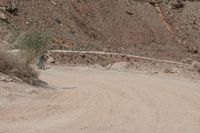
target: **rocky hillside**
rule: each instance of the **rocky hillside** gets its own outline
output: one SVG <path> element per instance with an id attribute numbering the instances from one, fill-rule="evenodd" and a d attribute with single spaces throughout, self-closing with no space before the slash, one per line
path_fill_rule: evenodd
<path id="1" fill-rule="evenodd" d="M 48 31 L 53 37 L 54 49 L 86 50 L 109 51 L 152 57 L 164 59 L 184 61 L 187 57 L 198 59 L 200 51 L 200 2 L 196 1 L 178 0 L 0 0 L 0 25 L 13 33 L 18 34 L 26 31 L 35 29 Z"/>

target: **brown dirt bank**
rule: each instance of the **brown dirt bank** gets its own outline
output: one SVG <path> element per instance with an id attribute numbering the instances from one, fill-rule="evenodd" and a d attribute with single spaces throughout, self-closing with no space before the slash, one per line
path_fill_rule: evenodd
<path id="1" fill-rule="evenodd" d="M 200 2 L 194 1 L 170 0 L 172 1 L 164 0 L 139 1 L 137 0 L 100 0 L 96 1 L 92 0 L 41 0 L 33 1 L 35 0 L 20 0 L 22 1 L 15 0 L 2 0 L 0 3 L 0 7 L 12 7 L 10 1 L 14 3 L 17 8 L 16 13 L 11 13 L 7 11 L 1 10 L 8 18 L 9 24 L 3 24 L 10 28 L 21 32 L 33 29 L 43 29 L 48 31 L 53 35 L 54 49 L 85 50 L 89 50 L 106 51 L 124 53 L 152 57 L 157 57 L 161 59 L 176 60 L 180 60 L 186 57 L 194 57 L 198 60 L 199 46 L 199 36 L 200 32 L 199 27 L 199 22 L 200 14 L 199 12 Z M 184 6 L 180 6 L 183 2 Z M 2 23 L 6 23 L 1 20 L 0 21 Z"/>

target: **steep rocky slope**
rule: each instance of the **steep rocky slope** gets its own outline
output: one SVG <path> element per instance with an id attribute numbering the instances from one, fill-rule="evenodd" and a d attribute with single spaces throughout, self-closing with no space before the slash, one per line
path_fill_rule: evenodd
<path id="1" fill-rule="evenodd" d="M 174 0 L 95 0 L 17 0 L 1 0 L 0 5 L 0 12 L 7 16 L 7 20 L 0 20 L 1 25 L 5 25 L 11 30 L 21 33 L 25 31 L 34 29 L 45 30 L 52 34 L 54 45 L 53 49 L 89 50 L 108 51 L 132 54 L 171 60 L 181 60 L 187 57 L 194 57 L 198 60 L 200 37 L 199 39 L 200 31 L 200 12 L 200 2 L 196 1 Z"/>

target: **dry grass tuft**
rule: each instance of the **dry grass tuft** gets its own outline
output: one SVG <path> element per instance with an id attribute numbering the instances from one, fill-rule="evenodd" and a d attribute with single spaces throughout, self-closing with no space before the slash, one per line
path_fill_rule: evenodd
<path id="1" fill-rule="evenodd" d="M 37 85 L 37 81 L 39 81 L 38 78 L 38 74 L 33 67 L 30 66 L 32 65 L 27 65 L 25 61 L 26 60 L 21 59 L 17 56 L 14 56 L 10 54 L 8 54 L 4 52 L 0 51 L 0 72 L 13 76 L 15 76 L 21 79 L 25 82 L 32 85 Z"/>
<path id="2" fill-rule="evenodd" d="M 23 54 L 26 59 L 26 63 L 29 64 L 33 63 L 37 57 L 42 55 L 49 47 L 51 40 L 51 39 L 50 35 L 45 32 L 33 31 L 28 33 L 27 33 L 21 36 L 18 40 L 18 42 L 22 51 L 23 51 Z"/>

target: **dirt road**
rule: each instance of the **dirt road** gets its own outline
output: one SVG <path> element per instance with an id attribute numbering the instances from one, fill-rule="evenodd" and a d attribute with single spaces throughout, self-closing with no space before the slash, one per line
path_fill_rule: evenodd
<path id="1" fill-rule="evenodd" d="M 83 68 L 58 66 L 54 66 L 49 70 L 41 72 L 41 78 L 49 83 L 49 85 L 57 89 L 51 90 L 35 95 L 21 95 L 14 99 L 10 99 L 8 103 L 0 106 L 0 132 L 3 133 L 200 133 L 200 84 L 189 80 L 169 76 L 149 75 L 142 73 L 116 72 Z"/>

